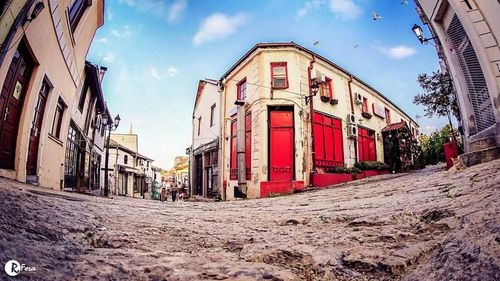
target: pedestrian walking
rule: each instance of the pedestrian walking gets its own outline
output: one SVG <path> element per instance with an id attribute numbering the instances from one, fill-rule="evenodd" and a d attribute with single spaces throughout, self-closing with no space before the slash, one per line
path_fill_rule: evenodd
<path id="1" fill-rule="evenodd" d="M 178 186 L 176 181 L 174 180 L 172 180 L 171 186 L 172 202 L 175 202 L 177 198 Z"/>

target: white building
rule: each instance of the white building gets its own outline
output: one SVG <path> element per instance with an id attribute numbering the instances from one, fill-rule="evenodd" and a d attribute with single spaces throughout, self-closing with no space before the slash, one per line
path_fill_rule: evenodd
<path id="1" fill-rule="evenodd" d="M 212 197 L 219 193 L 218 179 L 219 173 L 218 161 L 220 125 L 219 116 L 220 111 L 219 104 L 220 97 L 216 80 L 206 79 L 199 81 L 193 112 L 192 127 L 192 147 L 190 150 L 190 178 L 191 194 L 206 197 Z"/>

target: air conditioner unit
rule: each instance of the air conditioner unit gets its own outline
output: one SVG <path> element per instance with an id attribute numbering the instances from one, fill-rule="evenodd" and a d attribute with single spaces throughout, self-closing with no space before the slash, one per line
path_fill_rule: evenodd
<path id="1" fill-rule="evenodd" d="M 318 83 L 322 83 L 326 82 L 326 76 L 322 73 L 320 71 L 316 70 L 316 75 L 315 79 Z"/>
<path id="2" fill-rule="evenodd" d="M 360 94 L 356 93 L 354 95 L 354 102 L 357 106 L 358 105 L 362 104 L 362 96 Z"/>
<path id="3" fill-rule="evenodd" d="M 357 124 L 357 119 L 355 115 L 351 114 L 347 114 L 346 122 L 349 124 Z"/>
<path id="4" fill-rule="evenodd" d="M 357 137 L 357 126 L 354 124 L 349 124 L 347 127 L 347 135 L 349 138 L 353 138 Z"/>

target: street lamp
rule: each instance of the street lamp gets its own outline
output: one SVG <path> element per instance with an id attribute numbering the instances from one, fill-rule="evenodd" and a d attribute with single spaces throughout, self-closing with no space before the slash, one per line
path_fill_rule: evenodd
<path id="1" fill-rule="evenodd" d="M 109 132 L 108 133 L 106 144 L 105 165 L 104 189 L 104 196 L 108 198 L 109 192 L 108 172 L 109 160 L 109 149 L 110 137 L 111 131 L 115 131 L 119 125 L 119 124 L 121 120 L 119 115 L 118 113 L 114 119 L 115 120 L 107 119 L 109 118 L 106 114 L 104 118 L 103 117 L 103 122 L 105 130 Z"/>
<path id="2" fill-rule="evenodd" d="M 432 40 L 437 38 L 438 37 L 426 38 L 424 37 L 422 28 L 419 25 L 415 24 L 414 25 L 412 28 L 412 30 L 415 35 L 422 45 L 423 44 L 427 44 L 429 40 Z"/>
<path id="3" fill-rule="evenodd" d="M 306 106 L 315 95 L 316 97 L 316 95 L 318 91 L 320 86 L 320 82 L 319 82 L 315 79 L 313 79 L 311 83 L 311 95 L 305 97 L 305 100 Z"/>

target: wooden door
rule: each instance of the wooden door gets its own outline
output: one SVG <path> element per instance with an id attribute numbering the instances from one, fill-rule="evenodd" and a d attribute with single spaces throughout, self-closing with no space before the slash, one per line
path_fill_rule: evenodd
<path id="1" fill-rule="evenodd" d="M 270 174 L 269 181 L 292 181 L 294 178 L 294 138 L 293 115 L 293 111 L 270 111 L 270 126 L 269 160 Z"/>
<path id="2" fill-rule="evenodd" d="M 0 168 L 9 169 L 14 169 L 16 144 L 20 117 L 22 110 L 24 99 L 33 67 L 34 63 L 30 58 L 27 51 L 21 46 L 15 53 L 8 70 L 0 95 Z"/>
<path id="3" fill-rule="evenodd" d="M 29 143 L 28 156 L 26 168 L 27 175 L 37 175 L 37 165 L 40 136 L 43 120 L 46 103 L 50 87 L 46 81 L 43 81 L 42 86 L 39 93 L 38 99 L 33 115 L 33 119 L 30 132 L 30 138 Z"/>

